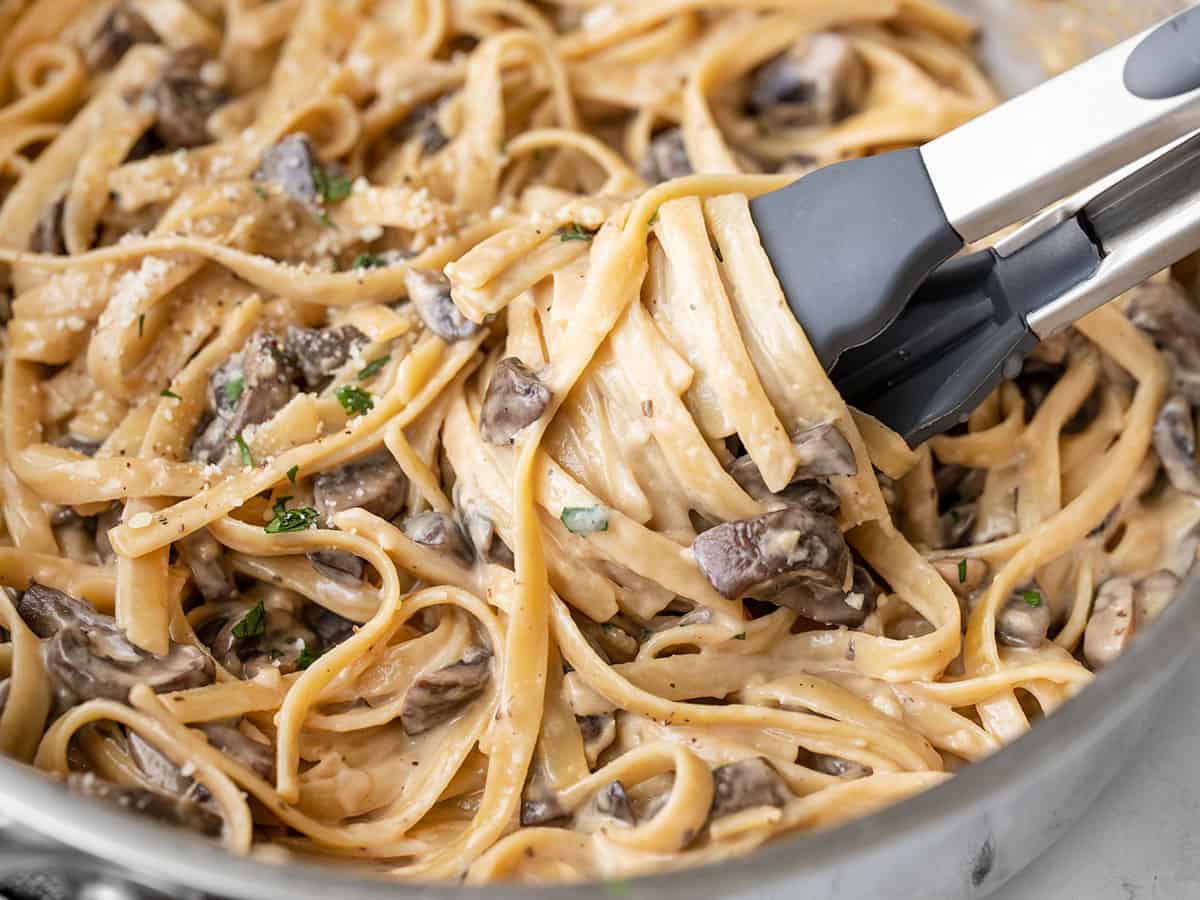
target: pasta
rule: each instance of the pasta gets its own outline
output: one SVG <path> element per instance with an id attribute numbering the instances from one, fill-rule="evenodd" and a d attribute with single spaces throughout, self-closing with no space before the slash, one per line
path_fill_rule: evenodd
<path id="1" fill-rule="evenodd" d="M 1019 735 L 1075 694 L 1168 604 L 1196 556 L 1200 495 L 1193 418 L 1200 325 L 1186 263 L 1049 341 L 960 428 L 916 448 L 841 401 L 788 309 L 749 215 L 748 200 L 824 163 L 926 141 L 987 109 L 997 98 L 971 57 L 972 24 L 930 0 L 617 0 L 12 0 L 0 4 L 0 290 L 7 300 L 0 455 L 0 750 L 94 795 L 215 837 L 232 851 L 349 862 L 400 880 L 605 880 L 727 859 L 782 835 L 836 825 L 932 786 Z"/>

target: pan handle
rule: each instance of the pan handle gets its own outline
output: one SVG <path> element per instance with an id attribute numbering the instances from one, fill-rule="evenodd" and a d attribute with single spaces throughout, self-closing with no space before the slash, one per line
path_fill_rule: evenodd
<path id="1" fill-rule="evenodd" d="M 1200 7 L 1193 7 L 1138 35 L 923 146 L 920 152 L 950 223 L 967 243 L 984 237 L 1098 181 L 1125 166 L 1200 128 L 1200 56 L 1194 52 L 1200 44 Z"/>

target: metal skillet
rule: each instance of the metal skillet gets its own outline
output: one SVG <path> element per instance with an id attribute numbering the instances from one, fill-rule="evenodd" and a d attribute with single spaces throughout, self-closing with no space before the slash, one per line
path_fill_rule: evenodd
<path id="1" fill-rule="evenodd" d="M 997 755 L 966 768 L 945 785 L 838 829 L 781 840 L 741 860 L 615 884 L 470 888 L 451 885 L 407 885 L 372 880 L 355 871 L 232 857 L 213 844 L 81 799 L 14 762 L 0 758 L 0 886 L 17 871 L 59 873 L 66 896 L 115 899 L 224 897 L 251 900 L 564 900 L 694 900 L 706 897 L 759 900 L 788 897 L 811 900 L 977 900 L 989 895 L 1055 842 L 1084 812 L 1134 752 L 1158 709 L 1163 690 L 1200 639 L 1200 580 L 1188 582 L 1175 603 L 1078 697 Z M 991 73 L 1006 92 L 1015 93 L 1046 77 L 1039 51 L 1056 25 L 1041 18 L 1066 6 L 1017 0 L 959 0 L 951 3 L 976 16 L 984 27 L 983 53 Z M 1115 15 L 1112 0 L 1075 0 L 1066 12 L 1086 24 L 1097 44 L 1077 47 L 1083 55 L 1138 31 L 1186 4 L 1147 1 L 1123 4 Z"/>

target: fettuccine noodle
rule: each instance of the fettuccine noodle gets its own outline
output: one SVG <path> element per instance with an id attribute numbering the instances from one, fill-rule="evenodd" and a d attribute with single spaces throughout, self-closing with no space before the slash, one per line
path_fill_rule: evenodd
<path id="1" fill-rule="evenodd" d="M 92 794 L 217 838 L 231 851 L 352 862 L 398 879 L 539 882 L 619 878 L 729 858 L 783 835 L 832 826 L 929 788 L 1020 735 L 1088 684 L 1170 600 L 1195 559 L 1200 499 L 1192 408 L 1200 362 L 1200 316 L 1187 295 L 1193 266 L 1140 288 L 1042 346 L 963 426 L 916 449 L 841 400 L 788 308 L 750 216 L 748 201 L 826 163 L 924 142 L 988 109 L 997 99 L 971 57 L 972 24 L 929 0 L 617 0 L 28 0 L 0 5 L 0 295 L 6 300 L 0 456 L 0 750 Z"/>

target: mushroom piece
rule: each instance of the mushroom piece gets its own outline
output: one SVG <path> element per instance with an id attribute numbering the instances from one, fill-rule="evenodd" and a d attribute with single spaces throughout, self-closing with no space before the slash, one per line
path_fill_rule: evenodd
<path id="1" fill-rule="evenodd" d="M 853 584 L 849 592 L 839 586 L 815 581 L 798 584 L 771 598 L 771 602 L 798 611 L 804 617 L 825 625 L 834 626 L 859 627 L 875 609 L 881 591 L 866 568 L 856 564 L 854 568 Z"/>
<path id="2" fill-rule="evenodd" d="M 130 643 L 112 618 L 94 611 L 79 600 L 35 582 L 18 600 L 17 609 L 22 618 L 39 637 L 49 638 L 43 646 L 43 660 L 61 710 L 86 700 L 104 698 L 124 702 L 134 685 L 145 684 L 156 692 L 174 691 L 202 686 L 213 682 L 215 668 L 211 659 L 195 647 L 171 641 L 167 655 L 157 656 Z"/>
<path id="3" fill-rule="evenodd" d="M 752 757 L 716 768 L 712 773 L 714 792 L 709 814 L 710 820 L 751 808 L 762 806 L 782 807 L 793 797 L 786 783 L 775 768 L 763 757 Z"/>
<path id="4" fill-rule="evenodd" d="M 635 814 L 629 798 L 621 782 L 613 780 L 593 796 L 575 815 L 573 823 L 574 830 L 585 833 L 602 832 L 614 827 L 632 827 L 637 824 Z"/>
<path id="5" fill-rule="evenodd" d="M 161 75 L 148 90 L 148 95 L 153 103 L 157 116 L 154 131 L 168 148 L 191 148 L 209 143 L 213 139 L 207 128 L 208 117 L 229 99 L 229 93 L 211 78 L 213 58 L 204 47 L 191 46 L 175 51 L 168 61 Z"/>
<path id="6" fill-rule="evenodd" d="M 531 772 L 523 794 L 520 815 L 521 826 L 528 827 L 545 825 L 565 818 L 567 814 L 545 776 L 538 772 Z"/>
<path id="7" fill-rule="evenodd" d="M 1032 589 L 1022 589 L 1014 592 L 1000 609 L 996 617 L 996 640 L 1002 645 L 1014 648 L 1037 648 L 1045 642 L 1051 622 L 1051 611 L 1039 591 Z"/>
<path id="8" fill-rule="evenodd" d="M 405 286 L 410 300 L 416 312 L 429 331 L 447 342 L 455 342 L 471 338 L 479 333 L 482 326 L 464 317 L 452 298 L 450 280 L 440 271 L 411 268 L 405 272 Z"/>
<path id="9" fill-rule="evenodd" d="M 153 786 L 164 793 L 174 796 L 181 797 L 193 788 L 194 782 L 183 774 L 180 768 L 163 753 L 143 738 L 135 731 L 129 731 L 127 738 L 129 756 Z"/>
<path id="10" fill-rule="evenodd" d="M 316 634 L 301 621 L 301 612 L 306 602 L 301 594 L 280 586 L 261 582 L 253 586 L 240 600 L 223 604 L 223 613 L 206 622 L 199 632 L 202 641 L 209 644 L 214 657 L 231 673 L 241 678 L 252 678 L 265 668 L 275 668 L 283 675 L 299 670 L 302 655 L 323 649 Z"/>
<path id="11" fill-rule="evenodd" d="M 153 790 L 124 786 L 103 780 L 90 773 L 82 774 L 74 773 L 67 777 L 67 788 L 75 794 L 108 802 L 139 815 L 148 817 L 169 825 L 186 828 L 208 836 L 217 836 L 221 833 L 222 821 L 220 817 L 195 801 L 181 797 L 168 796 Z"/>
<path id="12" fill-rule="evenodd" d="M 231 599 L 236 592 L 232 571 L 226 563 L 224 549 L 207 528 L 203 527 L 176 542 L 180 557 L 190 570 L 196 588 L 205 601 L 216 602 Z"/>
<path id="13" fill-rule="evenodd" d="M 392 135 L 396 140 L 405 141 L 415 137 L 419 139 L 423 156 L 430 156 L 442 149 L 450 142 L 441 128 L 438 119 L 439 102 L 418 104 L 392 130 Z"/>
<path id="14" fill-rule="evenodd" d="M 402 510 L 406 499 L 407 477 L 389 450 L 385 447 L 366 456 L 314 477 L 312 481 L 314 504 L 325 523 L 331 524 L 335 514 L 349 508 L 361 508 L 386 520 L 394 519 Z"/>
<path id="15" fill-rule="evenodd" d="M 361 582 L 365 572 L 365 562 L 358 556 L 348 551 L 336 549 L 326 549 L 307 553 L 306 557 L 314 569 L 322 575 L 339 581 L 356 582 Z"/>
<path id="16" fill-rule="evenodd" d="M 58 447 L 76 452 L 88 457 L 93 457 L 103 443 L 101 442 L 67 432 L 54 440 L 52 445 Z"/>
<path id="17" fill-rule="evenodd" d="M 1134 606 L 1135 610 L 1135 620 L 1140 624 L 1145 624 L 1153 621 L 1167 608 L 1177 595 L 1183 580 L 1170 570 L 1163 569 L 1145 576 L 1138 581 L 1135 588 Z"/>
<path id="18" fill-rule="evenodd" d="M 301 612 L 301 618 L 320 640 L 323 648 L 327 649 L 341 643 L 353 635 L 358 626 L 354 622 L 316 604 L 307 604 Z"/>
<path id="19" fill-rule="evenodd" d="M 34 253 L 53 255 L 63 255 L 67 253 L 62 227 L 65 208 L 65 195 L 46 205 L 37 221 L 30 239 L 29 248 Z"/>
<path id="20" fill-rule="evenodd" d="M 1125 311 L 1127 316 L 1136 326 L 1150 335 L 1162 347 L 1168 348 L 1185 369 L 1194 372 L 1200 369 L 1200 314 L 1181 287 L 1175 282 L 1150 281 L 1133 290 Z"/>
<path id="21" fill-rule="evenodd" d="M 819 33 L 810 37 L 804 45 L 795 47 L 771 60 L 758 69 L 750 82 L 749 109 L 772 129 L 830 125 L 853 113 L 863 103 L 868 79 L 866 66 L 848 39 L 835 33 Z"/>
<path id="22" fill-rule="evenodd" d="M 93 71 L 107 70 L 115 66 L 132 46 L 138 43 L 158 43 L 160 38 L 147 21 L 126 2 L 120 2 L 109 12 L 83 49 L 83 57 L 88 68 Z"/>
<path id="23" fill-rule="evenodd" d="M 430 673 L 423 674 L 414 681 L 405 694 L 401 709 L 401 724 L 406 734 L 415 735 L 426 732 L 454 717 L 483 693 L 491 677 L 491 651 L 478 645 L 467 650 L 459 661 Z"/>
<path id="24" fill-rule="evenodd" d="M 310 138 L 306 133 L 298 132 L 286 136 L 266 150 L 252 176 L 255 181 L 273 183 L 286 195 L 310 209 L 316 209 L 320 204 L 316 173 L 320 170 L 320 164 Z"/>
<path id="25" fill-rule="evenodd" d="M 615 716 L 609 713 L 584 716 L 577 716 L 576 720 L 579 727 L 589 768 L 595 768 L 601 754 L 613 744 L 616 738 L 616 723 Z"/>
<path id="26" fill-rule="evenodd" d="M 941 548 L 954 548 L 963 546 L 975 525 L 978 512 L 977 505 L 973 500 L 953 507 L 939 517 L 939 528 L 941 535 L 940 544 Z"/>
<path id="27" fill-rule="evenodd" d="M 470 565 L 474 560 L 474 552 L 458 524 L 450 516 L 434 511 L 428 511 L 408 518 L 403 522 L 402 531 L 414 542 L 430 547 L 440 552 L 453 557 L 465 565 Z"/>
<path id="28" fill-rule="evenodd" d="M 780 502 L 804 507 L 831 515 L 837 512 L 840 502 L 836 494 L 824 483 L 815 479 L 856 474 L 857 464 L 851 445 L 830 421 L 804 430 L 792 436 L 792 441 L 798 452 L 800 461 L 789 485 L 778 494 L 773 494 L 766 485 L 757 466 L 748 454 L 741 456 L 728 466 L 728 472 L 747 494 L 761 502 Z"/>
<path id="29" fill-rule="evenodd" d="M 218 723 L 206 723 L 195 726 L 203 732 L 212 746 L 233 759 L 241 763 L 266 780 L 272 779 L 275 768 L 275 756 L 273 748 L 269 745 L 252 739 L 235 727 Z"/>
<path id="30" fill-rule="evenodd" d="M 1095 669 L 1099 669 L 1115 660 L 1125 649 L 1133 638 L 1136 629 L 1135 592 L 1133 583 L 1129 578 L 1119 577 L 1110 579 L 1100 586 L 1094 602 L 1092 612 L 1084 633 L 1083 651 L 1086 661 Z"/>
<path id="31" fill-rule="evenodd" d="M 1169 480 L 1175 489 L 1192 496 L 1200 496 L 1200 466 L 1196 458 L 1196 429 L 1189 400 L 1180 395 L 1174 395 L 1165 402 L 1156 420 L 1153 430 L 1153 444 Z"/>
<path id="32" fill-rule="evenodd" d="M 252 334 L 243 350 L 234 354 L 211 374 L 208 389 L 208 417 L 198 428 L 192 444 L 192 459 L 200 462 L 215 463 L 236 447 L 235 440 L 247 426 L 260 424 L 268 420 L 295 396 L 298 373 L 294 360 L 287 354 L 277 338 L 265 331 L 260 330 Z"/>
<path id="33" fill-rule="evenodd" d="M 865 777 L 872 774 L 872 769 L 859 763 L 839 757 L 810 751 L 802 747 L 798 753 L 796 763 L 825 774 L 849 780 Z"/>
<path id="34" fill-rule="evenodd" d="M 0 716 L 2 716 L 6 705 L 10 689 L 10 678 L 0 679 Z"/>
<path id="35" fill-rule="evenodd" d="M 305 387 L 310 391 L 320 390 L 328 385 L 336 371 L 343 366 L 359 347 L 368 342 L 367 336 L 352 324 L 320 329 L 310 329 L 292 325 L 288 327 L 286 337 L 286 351 L 296 359 Z"/>
<path id="36" fill-rule="evenodd" d="M 638 173 L 647 183 L 655 184 L 693 174 L 693 169 L 688 156 L 681 129 L 676 127 L 662 131 L 651 140 L 647 149 L 637 164 Z"/>
<path id="37" fill-rule="evenodd" d="M 97 552 L 102 563 L 108 563 L 115 559 L 116 555 L 109 538 L 109 531 L 119 525 L 123 514 L 124 503 L 114 503 L 107 509 L 97 515 L 95 541 Z"/>
<path id="38" fill-rule="evenodd" d="M 485 392 L 480 415 L 480 434 L 485 442 L 496 445 L 510 444 L 520 430 L 537 421 L 547 409 L 552 399 L 552 393 L 521 360 L 515 357 L 507 357 L 498 362 Z"/>
<path id="39" fill-rule="evenodd" d="M 789 587 L 806 581 L 835 586 L 844 585 L 851 561 L 849 551 L 836 521 L 831 517 L 799 507 L 792 506 L 748 519 L 721 524 L 702 533 L 692 542 L 692 551 L 703 573 L 716 590 L 730 600 L 750 595 L 762 599 L 779 593 Z"/>
<path id="40" fill-rule="evenodd" d="M 476 553 L 486 562 L 493 563 L 511 569 L 515 567 L 515 558 L 511 550 L 499 536 L 491 519 L 477 510 L 471 502 L 465 502 L 458 505 L 467 534 Z"/>

